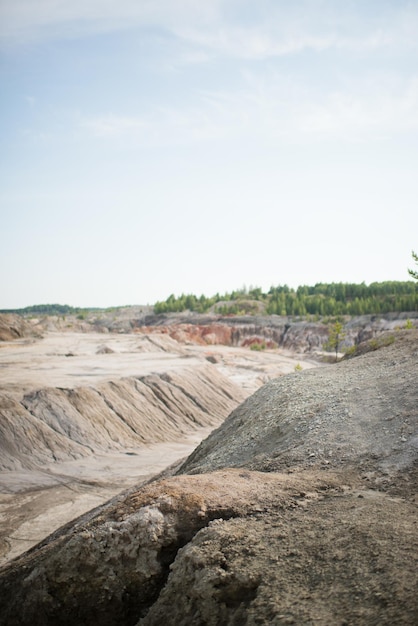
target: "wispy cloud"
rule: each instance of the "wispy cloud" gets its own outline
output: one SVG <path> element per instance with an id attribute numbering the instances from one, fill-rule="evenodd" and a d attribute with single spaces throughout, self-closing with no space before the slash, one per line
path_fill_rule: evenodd
<path id="1" fill-rule="evenodd" d="M 149 33 L 169 34 L 170 46 L 151 61 L 158 72 L 147 85 L 150 89 L 148 101 L 145 87 L 136 96 L 138 110 L 131 109 L 125 114 L 123 101 L 96 114 L 72 116 L 73 126 L 80 135 L 105 141 L 124 141 L 137 144 L 159 144 L 211 141 L 238 137 L 301 138 L 344 137 L 348 140 L 383 136 L 393 132 L 418 129 L 418 90 L 413 61 L 418 45 L 418 5 L 401 0 L 397 3 L 383 3 L 381 11 L 372 11 L 373 2 L 337 4 L 330 0 L 301 0 L 293 2 L 270 0 L 260 3 L 242 0 L 73 0 L 0 0 L 0 39 L 11 42 L 34 40 L 51 37 L 80 37 L 93 33 L 151 26 Z M 178 87 L 174 80 L 170 92 L 166 86 L 166 67 L 183 68 L 187 66 Z M 401 69 L 399 78 L 392 81 L 384 76 L 385 62 L 388 58 Z M 209 63 L 215 59 L 220 72 L 215 76 L 196 71 L 196 65 Z M 128 57 L 126 75 L 137 73 L 133 59 Z M 163 100 L 158 97 L 159 87 L 152 93 L 157 84 L 168 97 Z M 303 52 L 308 52 L 299 64 L 292 58 Z M 335 51 L 342 60 L 341 69 L 333 61 Z M 359 64 L 358 60 L 371 59 L 370 66 Z M 224 72 L 221 62 L 226 59 L 229 70 Z M 309 69 L 320 67 L 313 79 Z M 245 20 L 241 14 L 242 6 L 248 11 Z M 76 102 L 73 107 L 82 110 L 82 103 Z M 321 63 L 311 63 L 321 55 Z"/>
<path id="2" fill-rule="evenodd" d="M 399 132 L 416 132 L 418 128 L 418 75 L 404 80 L 381 80 L 382 84 L 376 79 L 365 86 L 361 80 L 352 79 L 349 83 L 337 90 L 326 90 L 317 92 L 308 86 L 292 81 L 288 78 L 273 73 L 261 80 L 259 76 L 246 75 L 247 88 L 236 92 L 218 94 L 214 93 L 202 95 L 213 115 L 222 121 L 222 127 L 236 134 L 255 134 L 261 136 L 296 141 L 310 139 L 341 139 L 353 141 L 380 139 Z"/>
<path id="3" fill-rule="evenodd" d="M 192 0 L 109 0 L 105 2 L 101 0 L 33 0 L 3 0 L 0 4 L 0 38 L 8 42 L 63 37 L 78 37 L 101 32 L 119 31 L 125 29 L 151 25 L 173 30 L 178 23 L 201 25 L 213 23 L 218 14 L 218 6 L 222 0 L 213 0 L 203 3 Z"/>
<path id="4" fill-rule="evenodd" d="M 336 41 L 336 36 L 314 36 L 307 33 L 303 34 L 276 35 L 270 32 L 268 28 L 264 29 L 259 27 L 238 27 L 231 25 L 209 31 L 193 29 L 178 28 L 176 32 L 180 38 L 204 50 L 210 51 L 215 56 L 223 56 L 235 58 L 260 60 L 272 57 L 289 55 L 307 49 L 319 51 L 334 46 Z"/>
<path id="5" fill-rule="evenodd" d="M 320 51 L 334 48 L 360 50 L 381 48 L 396 44 L 418 46 L 418 7 L 413 3 L 400 2 L 385 11 L 372 12 L 367 4 L 355 6 L 327 1 L 310 2 L 306 0 L 292 3 L 272 0 L 251 7 L 252 18 L 244 23 L 240 17 L 240 5 L 233 0 L 108 0 L 22 0 L 3 0 L 0 4 L 0 41 L 15 42 L 47 38 L 80 37 L 99 32 L 109 32 L 151 26 L 170 33 L 193 48 L 189 53 L 189 61 L 206 60 L 208 55 L 223 56 L 246 59 L 261 59 L 292 54 L 305 50 Z"/>
<path id="6" fill-rule="evenodd" d="M 137 138 L 143 136 L 149 126 L 149 124 L 141 118 L 137 117 L 127 117 L 111 114 L 87 118 L 80 120 L 78 124 L 79 128 L 83 129 L 89 132 L 93 135 L 100 138 L 117 138 L 117 139 L 129 137 L 133 137 Z"/>
<path id="7" fill-rule="evenodd" d="M 416 132 L 418 128 L 418 76 L 396 89 L 383 89 L 365 94 L 358 91 L 348 92 L 337 92 L 329 94 L 321 100 L 300 108 L 295 117 L 300 132 L 316 136 L 330 137 L 335 136 L 351 140 L 375 137 L 385 137 L 394 133 L 403 132 Z"/>
<path id="8" fill-rule="evenodd" d="M 79 119 L 76 124 L 76 132 L 105 141 L 123 141 L 125 145 L 176 145 L 217 140 L 229 136 L 233 129 L 226 121 L 226 116 L 214 115 L 214 111 L 210 107 L 194 108 L 176 108 L 167 106 L 158 108 L 151 114 L 145 117 L 141 116 L 101 115 Z"/>
<path id="9" fill-rule="evenodd" d="M 335 139 L 348 141 L 379 140 L 393 133 L 418 130 L 418 76 L 402 84 L 387 85 L 379 90 L 374 85 L 365 92 L 363 85 L 352 85 L 350 89 L 317 94 L 299 85 L 283 85 L 283 77 L 271 76 L 262 81 L 257 77 L 246 76 L 246 86 L 237 91 L 200 91 L 193 105 L 179 108 L 172 106 L 160 107 L 147 116 L 125 116 L 107 115 L 79 120 L 78 127 L 82 132 L 107 141 L 121 140 L 142 145 L 174 145 L 238 139 L 257 139 L 292 142 Z"/>

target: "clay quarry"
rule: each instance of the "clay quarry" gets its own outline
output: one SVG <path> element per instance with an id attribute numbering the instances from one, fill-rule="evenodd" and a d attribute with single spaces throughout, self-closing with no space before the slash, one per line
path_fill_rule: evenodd
<path id="1" fill-rule="evenodd" d="M 356 349 L 335 364 L 323 352 L 328 330 L 324 324 L 255 317 L 239 319 L 191 315 L 150 316 L 138 311 L 125 311 L 104 321 L 50 318 L 28 321 L 13 315 L 0 315 L 0 625 L 207 625 L 231 624 L 385 625 L 418 623 L 418 316 L 405 326 L 405 315 L 367 316 L 345 321 L 345 341 Z M 262 340 L 264 350 L 251 349 Z"/>

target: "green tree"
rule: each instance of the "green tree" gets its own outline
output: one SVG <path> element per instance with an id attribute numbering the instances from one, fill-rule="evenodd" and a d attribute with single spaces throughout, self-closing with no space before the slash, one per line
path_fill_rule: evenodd
<path id="1" fill-rule="evenodd" d="M 338 362 L 338 354 L 340 346 L 346 335 L 343 329 L 343 324 L 337 320 L 330 329 L 328 341 L 325 345 L 326 349 L 335 350 L 335 361 Z"/>
<path id="2" fill-rule="evenodd" d="M 418 280 L 418 271 L 410 269 L 408 269 L 409 274 L 416 280 Z M 417 264 L 418 264 L 418 254 L 416 254 L 413 250 L 412 253 L 412 257 Z"/>

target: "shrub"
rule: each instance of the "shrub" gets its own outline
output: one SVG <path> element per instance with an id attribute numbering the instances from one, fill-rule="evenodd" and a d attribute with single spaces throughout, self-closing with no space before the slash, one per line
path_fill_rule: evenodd
<path id="1" fill-rule="evenodd" d="M 250 349 L 254 351 L 261 351 L 266 349 L 266 344 L 264 341 L 261 343 L 256 342 L 250 345 Z"/>

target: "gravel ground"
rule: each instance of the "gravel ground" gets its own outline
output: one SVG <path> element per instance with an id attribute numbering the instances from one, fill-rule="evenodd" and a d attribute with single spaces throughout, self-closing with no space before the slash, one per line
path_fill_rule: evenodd
<path id="1" fill-rule="evenodd" d="M 245 467 L 266 471 L 279 471 L 289 468 L 338 468 L 348 463 L 375 469 L 380 472 L 396 472 L 410 466 L 418 456 L 417 410 L 418 404 L 418 364 L 417 331 L 398 332 L 396 342 L 380 350 L 372 351 L 359 358 L 301 373 L 296 373 L 270 381 L 231 413 L 227 420 L 204 441 L 189 458 L 180 471 L 190 473 L 210 471 L 224 467 Z"/>

